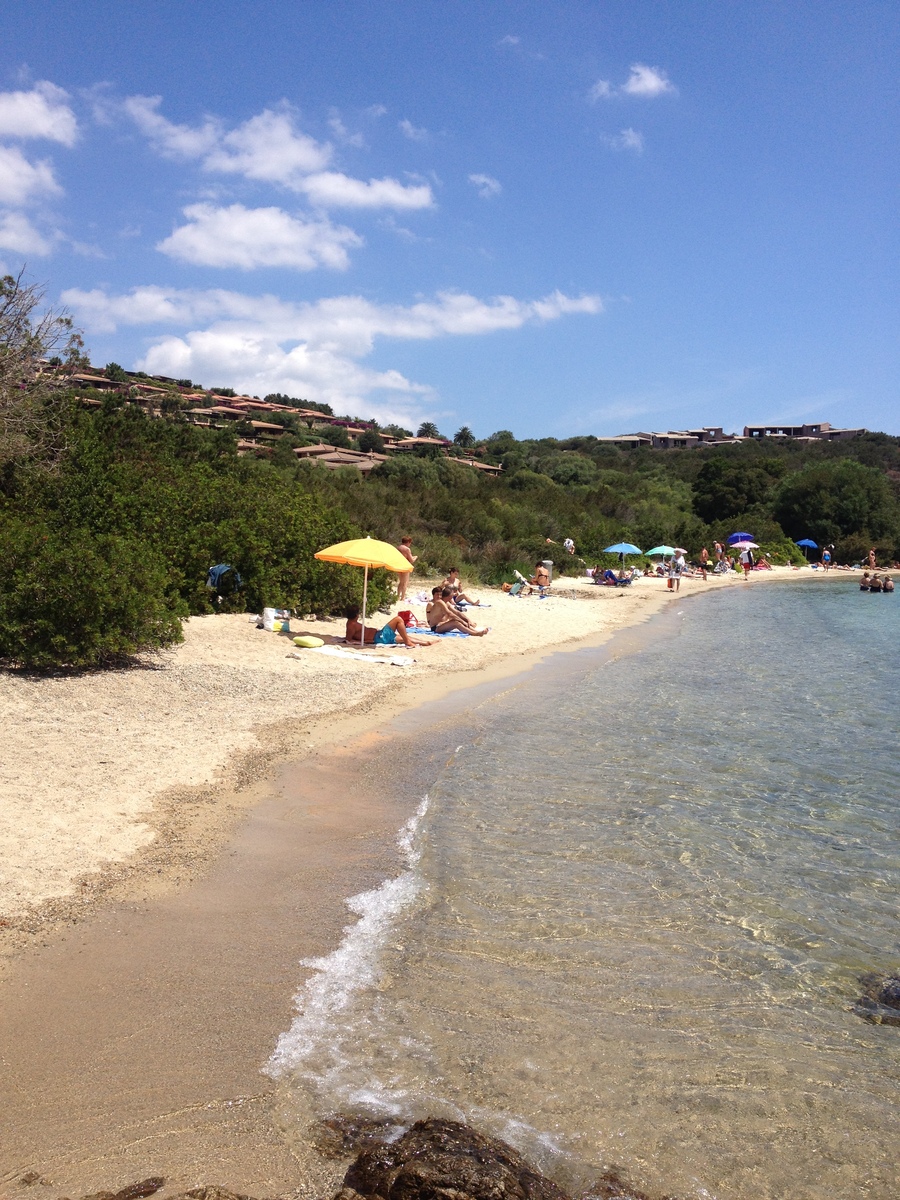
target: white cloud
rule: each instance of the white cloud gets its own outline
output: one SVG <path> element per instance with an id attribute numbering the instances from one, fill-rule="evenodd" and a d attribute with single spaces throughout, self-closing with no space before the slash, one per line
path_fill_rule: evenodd
<path id="1" fill-rule="evenodd" d="M 475 173 L 468 176 L 469 181 L 477 190 L 480 197 L 484 199 L 489 199 L 502 193 L 502 185 L 494 178 L 485 174 Z"/>
<path id="2" fill-rule="evenodd" d="M 0 203 L 20 206 L 33 197 L 41 196 L 58 195 L 62 191 L 54 176 L 52 165 L 47 161 L 30 162 L 17 147 L 0 145 Z"/>
<path id="3" fill-rule="evenodd" d="M 320 143 L 295 129 L 291 112 L 286 107 L 279 111 L 265 110 L 222 137 L 220 144 L 205 157 L 203 164 L 206 170 L 241 174 L 247 178 L 279 183 L 293 188 L 304 174 L 322 170 L 331 161 L 332 151 L 329 145 Z"/>
<path id="4" fill-rule="evenodd" d="M 602 135 L 602 141 L 613 150 L 622 151 L 631 151 L 639 154 L 643 152 L 644 146 L 644 139 L 643 134 L 629 127 L 622 130 L 617 136 Z"/>
<path id="5" fill-rule="evenodd" d="M 171 157 L 200 158 L 209 153 L 217 144 L 222 134 L 221 124 L 210 116 L 199 126 L 178 125 L 168 121 L 159 111 L 162 100 L 162 96 L 148 96 L 136 95 L 127 98 L 123 103 L 124 109 L 158 152 Z"/>
<path id="6" fill-rule="evenodd" d="M 373 208 L 389 208 L 404 210 L 427 208 L 433 205 L 433 195 L 429 184 L 405 186 L 393 178 L 372 179 L 367 182 L 336 172 L 324 172 L 308 176 L 298 183 L 297 190 L 304 192 L 312 203 L 320 207 Z"/>
<path id="7" fill-rule="evenodd" d="M 35 84 L 31 91 L 0 92 L 0 136 L 47 139 L 69 146 L 73 146 L 79 134 L 75 115 L 67 103 L 68 95 L 64 90 L 47 81 L 42 81 Z"/>
<path id="8" fill-rule="evenodd" d="M 382 104 L 375 104 L 365 110 L 366 114 L 372 118 L 377 119 L 387 114 L 388 110 L 386 106 Z"/>
<path id="9" fill-rule="evenodd" d="M 517 46 L 520 42 L 520 37 L 515 35 L 507 35 L 498 41 L 498 45 L 504 45 Z"/>
<path id="10" fill-rule="evenodd" d="M 223 290 L 193 291 L 145 287 L 124 295 L 110 295 L 98 289 L 86 293 L 75 288 L 63 293 L 62 300 L 89 329 L 112 333 L 119 325 L 195 326 L 186 333 L 158 337 L 140 365 L 151 372 L 200 379 L 222 379 L 253 394 L 282 391 L 333 404 L 337 410 L 371 414 L 389 419 L 410 419 L 410 406 L 431 395 L 430 387 L 410 381 L 397 371 L 375 371 L 358 362 L 372 352 L 376 339 L 427 340 L 447 336 L 476 336 L 551 321 L 573 313 L 597 314 L 603 310 L 599 296 L 569 297 L 557 291 L 537 301 L 522 301 L 506 295 L 485 301 L 463 293 L 439 293 L 434 299 L 409 305 L 378 305 L 360 296 L 342 296 L 301 304 L 288 303 L 270 295 L 259 297 Z"/>
<path id="11" fill-rule="evenodd" d="M 249 179 L 278 184 L 305 195 L 318 207 L 419 209 L 433 206 L 433 197 L 429 185 L 407 187 L 394 178 L 359 180 L 337 171 L 325 170 L 333 158 L 333 147 L 319 142 L 295 128 L 295 115 L 288 105 L 265 110 L 228 132 L 219 120 L 208 116 L 200 126 L 174 125 L 159 113 L 161 97 L 132 96 L 123 103 L 126 111 L 159 152 L 172 157 L 199 159 L 204 170 L 212 173 L 237 174 Z M 339 116 L 332 115 L 332 126 L 347 134 Z M 347 135 L 353 145 L 358 135 Z"/>
<path id="12" fill-rule="evenodd" d="M 306 303 L 289 303 L 271 295 L 253 296 L 223 289 L 188 290 L 144 287 L 116 297 L 98 289 L 88 293 L 74 288 L 63 294 L 63 300 L 94 328 L 112 331 L 120 325 L 183 324 L 212 321 L 249 331 L 265 327 L 278 341 L 301 340 L 342 350 L 357 356 L 371 351 L 376 336 L 419 340 L 448 335 L 480 335 L 503 329 L 517 329 L 532 321 L 543 322 L 576 313 L 598 314 L 604 310 L 598 295 L 571 297 L 556 291 L 537 301 L 522 301 L 510 296 L 498 296 L 486 301 L 463 292 L 440 292 L 433 301 L 420 301 L 412 305 L 378 305 L 360 296 L 339 296 Z"/>
<path id="13" fill-rule="evenodd" d="M 328 121 L 329 127 L 337 140 L 345 144 L 360 148 L 365 145 L 364 136 L 360 133 L 351 134 L 344 123 L 338 110 L 333 108 Z"/>
<path id="14" fill-rule="evenodd" d="M 644 98 L 654 98 L 663 94 L 677 95 L 677 89 L 669 80 L 665 72 L 657 67 L 650 67 L 640 63 L 636 63 L 631 66 L 629 78 L 621 87 L 614 86 L 608 80 L 598 79 L 588 91 L 588 99 L 592 102 L 623 95 Z"/>
<path id="15" fill-rule="evenodd" d="M 30 222 L 23 214 L 12 212 L 0 213 L 0 249 L 11 251 L 18 254 L 44 256 L 52 251 L 52 242 L 47 240 Z"/>
<path id="16" fill-rule="evenodd" d="M 665 94 L 675 94 L 677 90 L 667 77 L 665 72 L 657 67 L 650 67 L 640 63 L 632 64 L 630 76 L 622 88 L 622 92 L 628 95 L 649 98 Z"/>
<path id="17" fill-rule="evenodd" d="M 178 228 L 157 246 L 160 251 L 183 262 L 206 266 L 251 269 L 259 267 L 289 267 L 301 270 L 312 270 L 322 266 L 344 270 L 350 264 L 346 248 L 362 245 L 362 239 L 349 228 L 332 225 L 328 220 L 312 220 L 293 216 L 276 207 L 249 209 L 239 204 L 223 207 L 200 203 L 183 209 L 189 223 Z"/>
<path id="18" fill-rule="evenodd" d="M 406 138 L 414 141 L 423 142 L 428 139 L 428 129 L 416 127 L 407 119 L 403 119 L 398 122 L 398 126 Z"/>

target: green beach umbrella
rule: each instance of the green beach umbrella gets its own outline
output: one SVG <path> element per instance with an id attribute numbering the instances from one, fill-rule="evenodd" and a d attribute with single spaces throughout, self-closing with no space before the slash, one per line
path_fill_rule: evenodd
<path id="1" fill-rule="evenodd" d="M 651 549 L 646 552 L 646 556 L 669 556 L 675 553 L 675 548 L 667 545 L 661 545 Z"/>

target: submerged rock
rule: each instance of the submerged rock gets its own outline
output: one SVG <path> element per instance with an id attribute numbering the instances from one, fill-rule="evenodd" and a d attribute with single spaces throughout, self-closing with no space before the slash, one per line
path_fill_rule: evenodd
<path id="1" fill-rule="evenodd" d="M 507 1143 L 480 1134 L 466 1125 L 450 1121 L 433 1119 L 416 1123 L 395 1142 L 363 1151 L 347 1171 L 344 1182 L 343 1200 L 352 1200 L 352 1194 L 389 1200 L 567 1200 L 565 1193 L 555 1184 L 535 1170 Z"/>
<path id="2" fill-rule="evenodd" d="M 648 1194 L 636 1188 L 614 1168 L 603 1173 L 592 1185 L 587 1191 L 580 1196 L 578 1200 L 651 1200 Z M 675 1200 L 670 1196 L 662 1196 L 659 1200 Z"/>
<path id="3" fill-rule="evenodd" d="M 150 1178 L 128 1185 L 116 1192 L 102 1191 L 83 1197 L 82 1200 L 141 1200 L 152 1195 L 165 1185 L 165 1177 L 151 1177 Z"/>
<path id="4" fill-rule="evenodd" d="M 327 1158 L 342 1158 L 377 1145 L 393 1140 L 402 1133 L 403 1127 L 390 1120 L 371 1119 L 338 1113 L 319 1120 L 313 1128 L 313 1144 L 318 1152 Z"/>
<path id="5" fill-rule="evenodd" d="M 871 1023 L 900 1026 L 900 974 L 889 975 L 879 974 L 868 974 L 860 977 L 860 982 L 863 986 L 863 995 L 855 1002 L 854 1009 L 855 1013 Z"/>

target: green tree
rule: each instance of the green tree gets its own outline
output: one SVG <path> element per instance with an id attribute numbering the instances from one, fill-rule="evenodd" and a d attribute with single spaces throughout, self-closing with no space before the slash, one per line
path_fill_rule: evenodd
<path id="1" fill-rule="evenodd" d="M 83 343 L 67 312 L 44 307 L 44 292 L 37 284 L 25 284 L 22 273 L 16 277 L 8 275 L 0 279 L 0 467 L 7 463 L 29 463 L 49 466 L 58 461 L 65 448 L 64 432 L 67 401 L 56 380 L 43 372 L 41 360 L 57 349 L 63 350 L 66 370 L 80 365 Z"/>
<path id="2" fill-rule="evenodd" d="M 114 362 L 109 362 L 104 369 L 104 373 L 110 381 L 126 383 L 129 382 L 129 377 L 123 367 L 119 364 Z"/>
<path id="3" fill-rule="evenodd" d="M 764 467 L 740 458 L 727 458 L 722 455 L 716 455 L 705 462 L 700 469 L 694 484 L 694 507 L 696 514 L 709 523 L 741 515 L 758 506 L 766 504 L 771 496 L 774 479 Z"/>
<path id="4" fill-rule="evenodd" d="M 821 545 L 835 543 L 841 554 L 841 542 L 851 538 L 884 544 L 893 554 L 900 545 L 900 505 L 887 477 L 881 470 L 848 460 L 813 464 L 787 477 L 779 488 L 774 505 L 775 516 L 791 539 L 810 537 Z"/>
<path id="5" fill-rule="evenodd" d="M 422 438 L 433 438 L 437 439 L 442 437 L 435 423 L 426 421 L 421 423 L 418 429 L 416 436 Z"/>
<path id="6" fill-rule="evenodd" d="M 454 444 L 462 448 L 467 449 L 475 445 L 476 440 L 472 431 L 468 426 L 464 425 L 455 434 L 453 438 Z"/>
<path id="7" fill-rule="evenodd" d="M 359 449 L 368 453 L 373 452 L 381 454 L 385 449 L 385 444 L 380 434 L 375 429 L 368 429 L 358 438 L 358 443 Z"/>

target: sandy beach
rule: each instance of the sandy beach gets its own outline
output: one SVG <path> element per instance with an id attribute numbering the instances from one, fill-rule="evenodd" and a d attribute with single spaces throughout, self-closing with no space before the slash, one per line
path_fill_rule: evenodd
<path id="1" fill-rule="evenodd" d="M 153 874 L 158 872 L 160 843 L 184 840 L 188 822 L 194 853 L 244 807 L 234 796 L 275 761 L 302 757 L 311 749 L 344 735 L 339 720 L 350 714 L 377 719 L 442 687 L 466 686 L 492 667 L 520 670 L 528 659 L 577 642 L 611 636 L 616 630 L 646 619 L 673 598 L 661 580 L 642 580 L 628 589 L 600 588 L 581 580 L 562 579 L 550 597 L 513 599 L 498 591 L 481 590 L 491 607 L 474 611 L 477 620 L 493 627 L 485 638 L 444 638 L 433 646 L 395 652 L 414 662 L 407 669 L 353 658 L 295 650 L 288 636 L 259 630 L 246 615 L 221 615 L 185 621 L 185 643 L 134 669 L 71 676 L 31 677 L 0 674 L 0 723 L 4 747 L 0 784 L 0 917 L 26 927 L 41 904 L 75 898 L 82 902 L 110 884 L 118 866 L 151 853 Z M 307 623 L 293 619 L 292 634 L 311 633 L 333 643 L 343 640 L 343 623 L 336 620 Z M 681 596 L 739 581 L 684 580 Z M 370 660 L 384 656 L 369 648 Z"/>
<path id="2" fill-rule="evenodd" d="M 601 644 L 695 594 L 799 576 L 788 570 L 744 581 L 685 579 L 677 596 L 655 578 L 619 590 L 563 578 L 548 599 L 516 599 L 482 588 L 488 637 L 451 639 L 399 654 L 415 661 L 408 667 L 294 649 L 288 637 L 260 630 L 244 614 L 188 620 L 183 646 L 128 671 L 45 678 L 0 675 L 0 706 L 5 750 L 0 781 L 0 930 L 5 948 L 0 1055 L 7 1081 L 0 1119 L 8 1134 L 0 1167 L 0 1193 L 14 1197 L 80 1195 L 156 1173 L 168 1177 L 166 1192 L 215 1183 L 255 1195 L 322 1195 L 323 1184 L 297 1150 L 279 1136 L 271 1082 L 259 1073 L 279 1032 L 290 1024 L 292 996 L 305 975 L 297 962 L 335 946 L 347 917 L 341 900 L 396 870 L 395 836 L 429 770 L 399 733 L 380 732 L 392 716 L 471 685 L 519 674 L 555 650 Z M 344 635 L 341 622 L 295 622 L 291 633 L 311 632 L 335 644 Z M 397 760 L 416 765 L 397 776 Z"/>

